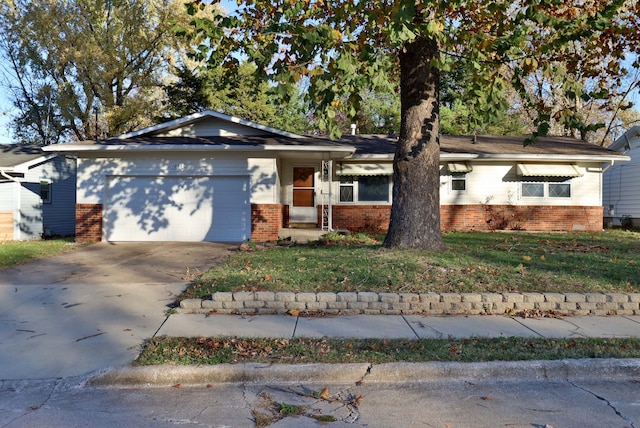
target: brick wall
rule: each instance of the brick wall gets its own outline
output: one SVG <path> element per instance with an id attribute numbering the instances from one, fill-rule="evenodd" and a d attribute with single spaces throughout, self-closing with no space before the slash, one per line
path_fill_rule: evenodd
<path id="1" fill-rule="evenodd" d="M 603 206 L 524 206 L 502 205 L 442 205 L 441 210 L 441 228 L 445 231 L 463 231 L 512 230 L 545 231 L 598 231 L 603 229 Z"/>
<path id="2" fill-rule="evenodd" d="M 279 230 L 285 226 L 285 219 L 288 219 L 288 206 L 284 206 L 280 204 L 251 204 L 251 220 L 252 224 L 251 231 L 251 240 L 257 242 L 264 242 L 277 240 Z"/>
<path id="3" fill-rule="evenodd" d="M 391 210 L 391 205 L 370 205 L 366 206 L 360 205 L 335 205 L 332 207 L 333 217 L 332 226 L 336 229 L 359 230 L 387 230 L 389 222 Z"/>
<path id="4" fill-rule="evenodd" d="M 603 206 L 523 206 L 501 205 L 441 205 L 441 227 L 443 231 L 469 231 L 508 230 L 550 231 L 598 231 L 603 229 Z M 333 227 L 351 230 L 387 230 L 390 216 L 391 207 L 387 205 L 338 205 L 333 207 Z"/>
<path id="5" fill-rule="evenodd" d="M 76 233 L 75 238 L 76 242 L 98 242 L 102 240 L 102 228 L 103 222 L 102 216 L 103 208 L 102 204 L 76 204 Z"/>

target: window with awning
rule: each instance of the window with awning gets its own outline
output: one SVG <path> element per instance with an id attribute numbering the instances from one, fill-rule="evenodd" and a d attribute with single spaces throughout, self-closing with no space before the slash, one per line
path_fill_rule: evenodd
<path id="1" fill-rule="evenodd" d="M 521 163 L 517 165 L 517 175 L 525 177 L 579 177 L 583 175 L 579 168 L 572 164 L 525 164 Z"/>

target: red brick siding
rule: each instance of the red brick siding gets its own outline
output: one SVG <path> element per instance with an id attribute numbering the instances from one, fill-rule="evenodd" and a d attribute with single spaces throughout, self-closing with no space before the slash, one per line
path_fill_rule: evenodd
<path id="1" fill-rule="evenodd" d="M 500 205 L 441 205 L 441 227 L 443 231 L 461 231 L 514 230 L 543 231 L 570 231 L 574 230 L 597 231 L 603 229 L 603 206 L 522 206 Z M 333 207 L 333 227 L 337 229 L 359 230 L 374 229 L 387 230 L 391 207 L 387 205 L 338 205 Z"/>
<path id="2" fill-rule="evenodd" d="M 333 215 L 332 227 L 336 229 L 359 230 L 387 230 L 389 222 L 391 210 L 391 205 L 336 205 L 332 207 Z"/>
<path id="3" fill-rule="evenodd" d="M 280 204 L 251 204 L 251 220 L 252 224 L 251 235 L 251 240 L 257 242 L 264 242 L 277 240 L 279 231 L 285 224 L 285 218 L 288 219 L 288 208 Z"/>
<path id="4" fill-rule="evenodd" d="M 103 208 L 102 204 L 76 204 L 76 217 L 75 238 L 76 242 L 98 242 L 102 240 L 102 235 L 103 217 L 102 219 Z"/>
<path id="5" fill-rule="evenodd" d="M 574 230 L 595 231 L 603 230 L 603 206 L 523 206 L 501 205 L 442 205 L 441 210 L 441 228 L 445 231 L 460 231 L 513 230 L 542 231 L 570 231 Z"/>

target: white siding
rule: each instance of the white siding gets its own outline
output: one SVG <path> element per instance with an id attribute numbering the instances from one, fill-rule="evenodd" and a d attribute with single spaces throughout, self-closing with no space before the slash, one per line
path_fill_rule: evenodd
<path id="1" fill-rule="evenodd" d="M 10 181 L 0 182 L 0 211 L 15 211 L 14 189 L 17 183 Z"/>
<path id="2" fill-rule="evenodd" d="M 454 191 L 451 187 L 451 176 L 447 170 L 445 161 L 440 169 L 440 204 L 445 205 L 475 205 L 482 204 L 505 205 L 551 205 L 574 206 L 601 206 L 601 173 L 602 167 L 600 163 L 576 163 L 578 168 L 584 176 L 571 178 L 571 198 L 521 198 L 521 179 L 516 172 L 516 162 L 495 162 L 491 163 L 469 162 L 472 167 L 472 171 L 466 174 L 466 191 Z M 333 188 L 333 204 L 339 204 L 339 186 L 338 177 L 335 177 Z"/>
<path id="3" fill-rule="evenodd" d="M 640 138 L 635 137 L 631 142 L 631 150 L 626 153 L 632 159 L 628 162 L 617 163 L 604 173 L 603 195 L 604 217 L 612 217 L 615 225 L 620 225 L 620 219 L 624 216 L 629 216 L 636 219 L 640 218 Z"/>
<path id="4" fill-rule="evenodd" d="M 148 154 L 132 154 L 118 158 L 99 157 L 78 159 L 78 187 L 77 202 L 84 204 L 99 204 L 104 203 L 105 189 L 105 177 L 114 175 L 121 176 L 131 175 L 148 176 L 251 176 L 251 203 L 278 203 L 278 174 L 275 160 L 271 158 L 248 158 L 240 154 L 223 154 L 215 156 L 194 153 L 190 154 Z"/>
<path id="5" fill-rule="evenodd" d="M 209 136 L 222 136 L 226 137 L 233 136 L 252 136 L 269 135 L 265 131 L 220 119 L 210 117 L 188 125 L 179 128 L 167 131 L 157 135 L 164 137 L 182 137 Z"/>
<path id="6" fill-rule="evenodd" d="M 447 173 L 445 168 L 441 168 L 441 204 L 488 204 L 533 205 L 590 206 L 601 206 L 601 163 L 578 163 L 577 166 L 584 176 L 572 178 L 568 181 L 571 185 L 571 198 L 523 198 L 521 194 L 521 185 L 522 179 L 516 174 L 516 162 L 503 162 L 501 163 L 471 163 L 473 170 L 467 174 L 466 191 L 453 191 L 450 184 L 451 176 Z"/>

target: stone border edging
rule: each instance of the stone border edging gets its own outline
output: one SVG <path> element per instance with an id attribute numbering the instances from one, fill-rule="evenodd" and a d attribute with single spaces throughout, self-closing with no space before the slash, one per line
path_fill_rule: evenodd
<path id="1" fill-rule="evenodd" d="M 581 316 L 590 315 L 598 316 L 617 315 L 640 315 L 640 293 L 421 293 L 381 293 L 369 292 L 303 293 L 259 291 L 257 292 L 217 292 L 212 294 L 210 300 L 188 299 L 180 301 L 180 307 L 175 310 L 179 313 L 224 314 L 284 314 L 296 311 L 309 314 L 320 313 L 331 315 L 399 315 L 403 314 L 426 315 L 454 315 L 515 314 L 529 311 L 533 317 L 535 312 L 551 312 L 558 314 Z"/>

